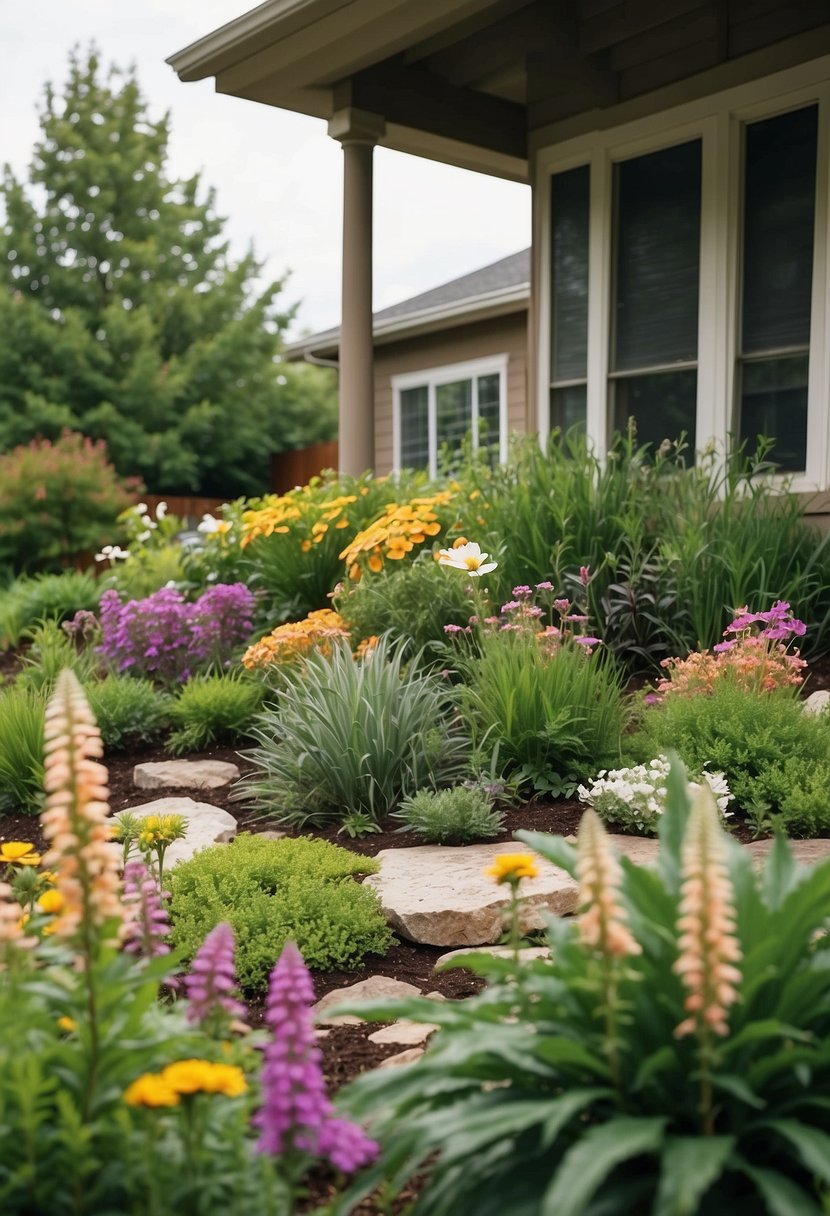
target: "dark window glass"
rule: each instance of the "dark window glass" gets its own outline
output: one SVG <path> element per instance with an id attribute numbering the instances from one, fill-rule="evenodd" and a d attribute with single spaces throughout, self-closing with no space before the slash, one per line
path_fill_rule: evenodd
<path id="1" fill-rule="evenodd" d="M 587 405 L 587 392 L 585 384 L 559 388 L 554 388 L 551 392 L 551 427 L 557 427 L 566 432 L 572 427 L 577 426 L 584 429 L 586 425 Z"/>
<path id="2" fill-rule="evenodd" d="M 500 441 L 500 374 L 492 373 L 478 378 L 477 382 L 478 404 L 478 437 L 479 447 L 493 448 L 498 453 Z"/>
<path id="3" fill-rule="evenodd" d="M 420 468 L 427 467 L 429 462 L 428 411 L 428 387 L 424 385 L 400 391 L 400 460 L 402 468 Z"/>
<path id="4" fill-rule="evenodd" d="M 472 381 L 468 379 L 436 386 L 436 410 L 437 440 L 439 448 L 445 445 L 453 455 L 458 453 L 465 437 L 471 428 L 472 418 Z"/>
<path id="5" fill-rule="evenodd" d="M 554 382 L 583 378 L 587 375 L 588 284 L 589 254 L 589 166 L 583 166 L 554 176 L 552 182 L 552 378 Z"/>
<path id="6" fill-rule="evenodd" d="M 629 418 L 633 418 L 636 429 L 636 437 L 639 444 L 650 444 L 653 451 L 666 439 L 674 441 L 685 435 L 689 447 L 694 449 L 696 438 L 695 429 L 697 384 L 697 373 L 695 369 L 621 378 L 615 382 L 615 429 L 625 433 Z"/>
<path id="7" fill-rule="evenodd" d="M 797 471 L 805 469 L 807 448 L 807 402 L 808 354 L 777 359 L 750 361 L 743 364 L 741 375 L 741 437 L 751 454 L 761 436 L 776 440 L 769 456 L 783 471 Z"/>
<path id="8" fill-rule="evenodd" d="M 701 165 L 701 142 L 697 140 L 620 163 L 616 167 L 616 285 L 613 368 L 616 372 L 697 359 L 699 276 Z"/>

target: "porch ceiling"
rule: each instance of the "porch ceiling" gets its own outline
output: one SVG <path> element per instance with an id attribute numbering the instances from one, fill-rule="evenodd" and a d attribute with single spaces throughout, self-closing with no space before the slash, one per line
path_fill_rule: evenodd
<path id="1" fill-rule="evenodd" d="M 328 119 L 335 111 L 349 106 L 379 114 L 387 121 L 383 145 L 518 180 L 527 180 L 528 131 L 584 111 L 600 109 L 701 72 L 764 47 L 828 24 L 828 0 L 382 0 L 268 0 L 263 4 L 172 56 L 168 61 L 184 82 L 215 76 L 217 91 Z"/>

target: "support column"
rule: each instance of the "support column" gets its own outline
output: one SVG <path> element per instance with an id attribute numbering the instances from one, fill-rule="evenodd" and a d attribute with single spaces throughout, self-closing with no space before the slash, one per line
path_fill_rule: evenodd
<path id="1" fill-rule="evenodd" d="M 372 308 L 372 253 L 373 149 L 385 129 L 384 120 L 377 115 L 351 107 L 336 112 L 329 122 L 328 134 L 342 143 L 344 155 L 344 194 L 339 396 L 339 469 L 341 473 L 358 475 L 374 466 L 375 442 Z"/>

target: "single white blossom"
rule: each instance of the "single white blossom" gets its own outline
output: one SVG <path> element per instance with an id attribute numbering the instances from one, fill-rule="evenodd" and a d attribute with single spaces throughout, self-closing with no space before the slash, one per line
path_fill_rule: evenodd
<path id="1" fill-rule="evenodd" d="M 117 560 L 126 560 L 130 556 L 129 552 L 116 545 L 105 545 L 100 552 L 95 555 L 95 561 L 108 561 L 113 562 Z"/>
<path id="2" fill-rule="evenodd" d="M 221 522 L 216 517 L 209 513 L 205 513 L 202 518 L 201 522 L 197 526 L 197 531 L 206 534 L 211 534 L 220 530 Z"/>
<path id="3" fill-rule="evenodd" d="M 488 562 L 489 553 L 482 553 L 479 545 L 475 542 L 468 542 L 456 548 L 440 550 L 438 556 L 439 563 L 455 569 L 461 570 L 473 577 L 479 577 L 497 568 L 498 563 L 494 561 Z"/>
<path id="4" fill-rule="evenodd" d="M 162 501 L 157 504 L 155 515 L 157 520 L 162 520 L 168 512 L 168 505 L 166 501 Z"/>

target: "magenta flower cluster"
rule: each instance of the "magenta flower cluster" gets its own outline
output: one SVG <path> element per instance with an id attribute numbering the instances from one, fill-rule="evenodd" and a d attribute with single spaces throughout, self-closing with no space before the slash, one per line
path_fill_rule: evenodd
<path id="1" fill-rule="evenodd" d="M 746 607 L 740 609 L 724 632 L 724 641 L 715 645 L 712 650 L 717 653 L 728 652 L 734 648 L 740 640 L 753 636 L 765 640 L 788 643 L 797 637 L 803 637 L 806 632 L 806 624 L 792 614 L 789 602 L 778 601 L 773 604 L 772 608 L 765 612 L 749 612 Z"/>
<path id="2" fill-rule="evenodd" d="M 170 926 L 157 881 L 143 861 L 130 861 L 125 865 L 123 879 L 123 901 L 126 913 L 123 945 L 124 951 L 147 958 L 160 957 L 171 952 L 167 942 Z"/>
<path id="3" fill-rule="evenodd" d="M 321 1055 L 314 1036 L 311 1008 L 314 998 L 312 981 L 299 950 L 293 943 L 287 942 L 271 974 L 265 1019 L 273 1034 L 273 1040 L 265 1047 L 265 1061 L 262 1074 L 263 1104 L 253 1119 L 260 1132 L 258 1147 L 261 1152 L 276 1155 L 295 1150 L 327 1159 L 336 1168 L 348 1173 L 370 1162 L 377 1155 L 378 1146 L 368 1138 L 359 1126 L 337 1116 L 326 1092 Z"/>
<path id="4" fill-rule="evenodd" d="M 240 1019 L 245 1015 L 245 1008 L 234 996 L 236 986 L 234 957 L 235 943 L 233 929 L 228 923 L 220 923 L 207 936 L 193 959 L 191 973 L 184 978 L 184 985 L 188 1002 L 186 1017 L 191 1024 L 203 1025 L 224 1015 Z"/>
<path id="5" fill-rule="evenodd" d="M 121 671 L 132 671 L 166 684 L 182 682 L 207 665 L 228 666 L 234 649 L 247 640 L 253 628 L 254 596 L 244 583 L 214 585 L 193 603 L 188 603 L 175 587 L 165 587 L 142 600 L 130 600 L 123 604 L 117 591 L 109 590 L 101 597 L 100 612 L 102 637 L 101 652 Z"/>

